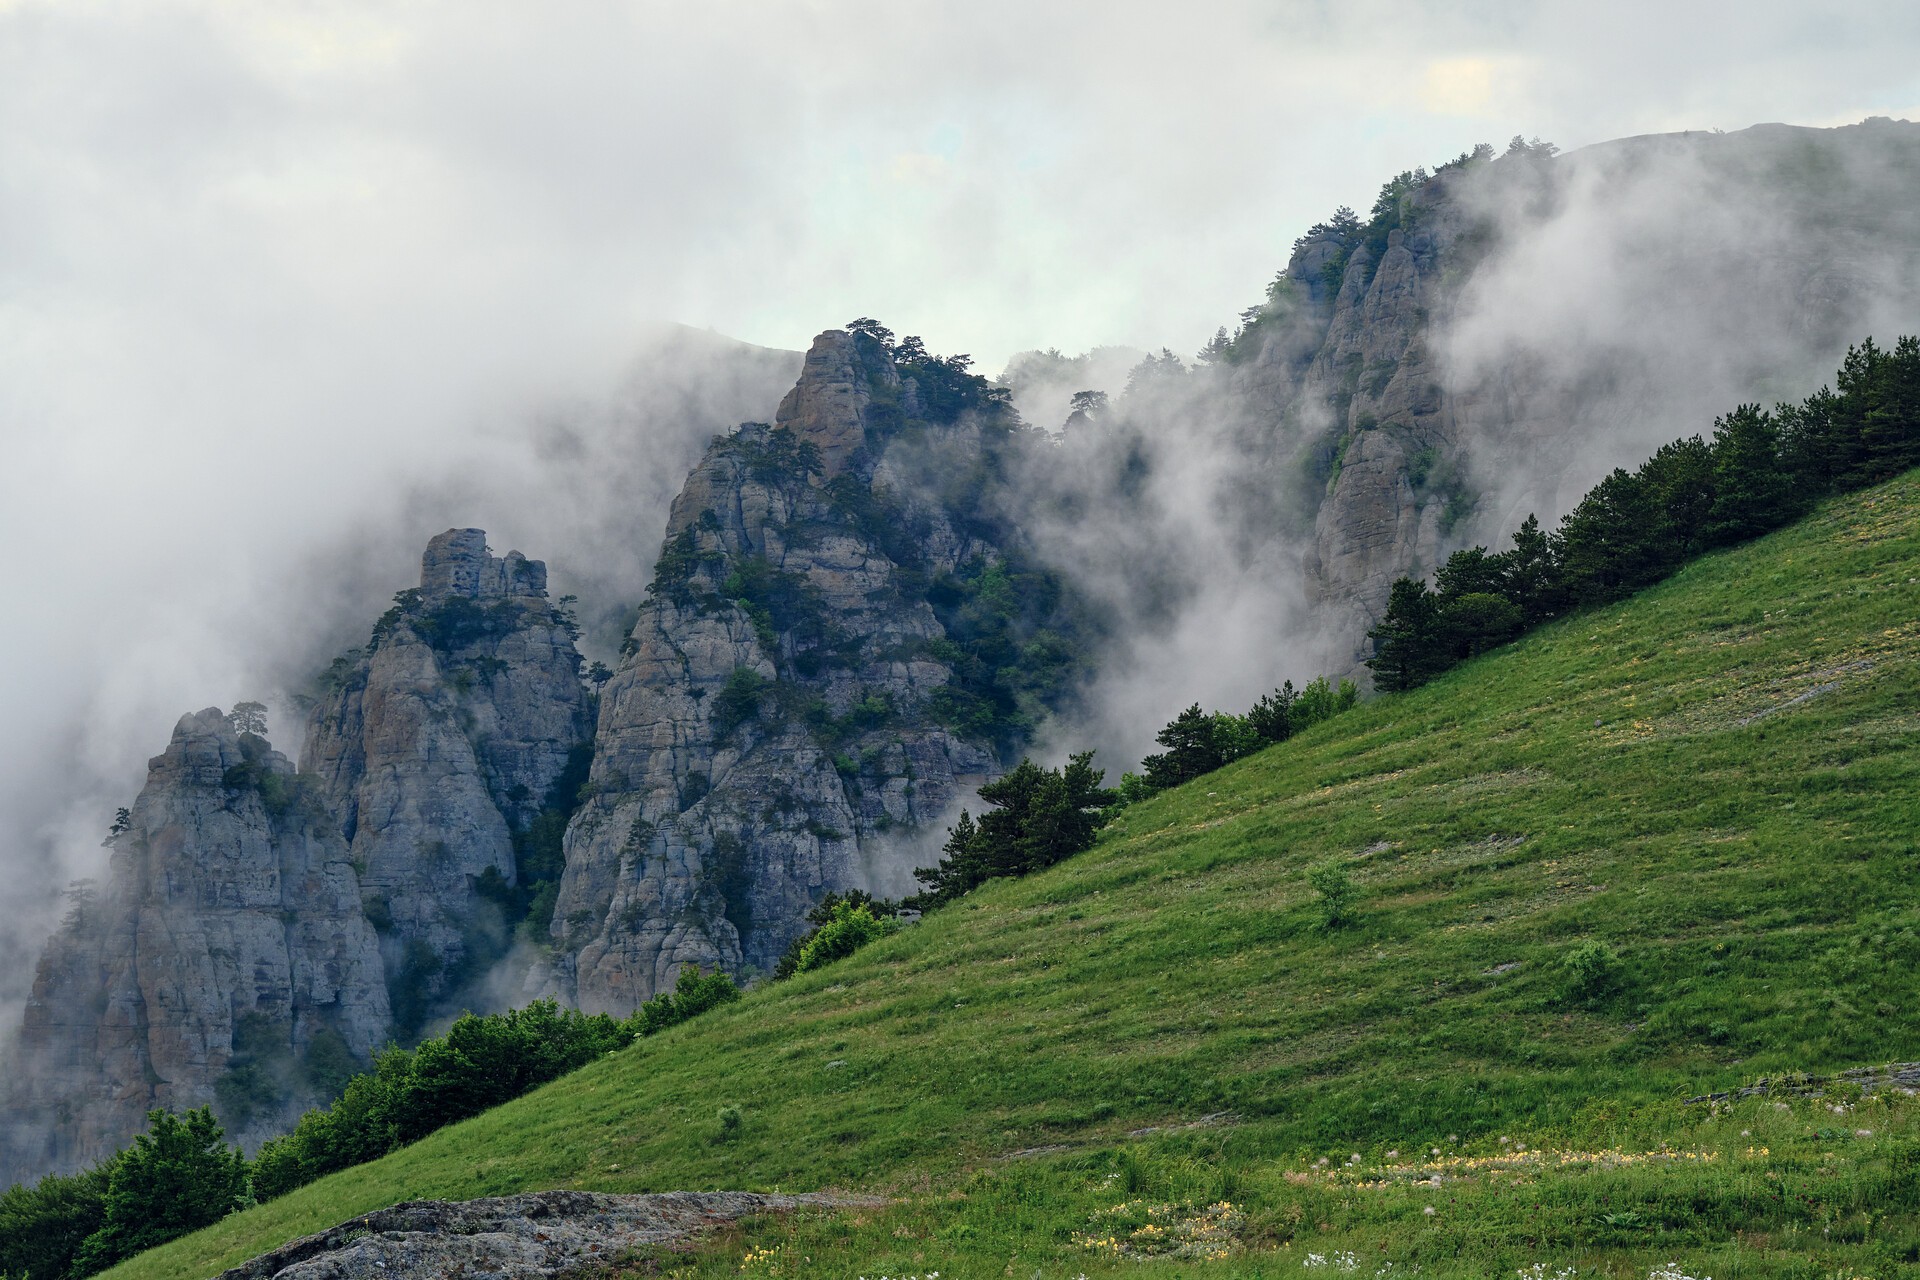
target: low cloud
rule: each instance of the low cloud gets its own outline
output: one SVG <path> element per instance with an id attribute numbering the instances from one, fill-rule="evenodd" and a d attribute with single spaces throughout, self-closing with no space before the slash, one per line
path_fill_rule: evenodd
<path id="1" fill-rule="evenodd" d="M 437 530 L 470 523 L 552 565 L 555 587 L 588 597 L 603 636 L 649 575 L 663 512 L 707 430 L 771 413 L 780 378 L 689 347 L 633 370 L 663 320 L 715 327 L 769 348 L 801 348 L 816 330 L 864 313 L 994 369 L 1022 349 L 1195 348 L 1259 294 L 1295 233 L 1342 202 L 1364 206 L 1384 175 L 1461 150 L 1460 110 L 1494 113 L 1475 134 L 1536 133 L 1569 145 L 1660 128 L 1847 116 L 1914 98 L 1912 6 L 1756 4 L 1731 28 L 1716 5 L 1487 10 L 1430 4 L 1217 4 L 1176 21 L 1142 0 L 1100 7 L 989 3 L 935 12 L 897 4 L 548 7 L 228 4 L 14 0 L 0 6 L 0 328 L 0 532 L 14 607 L 0 668 L 0 962 L 0 1000 L 19 990 L 66 878 L 99 870 L 99 840 L 181 712 L 283 688 L 363 631 Z M 1285 536 L 1248 555 L 1235 454 L 1201 456 L 1245 426 L 1198 409 L 1164 435 L 1167 563 L 1184 566 L 1206 607 L 1137 639 L 1108 698 L 1124 745 L 1195 696 L 1242 703 L 1259 682 L 1316 665 Z M 1085 555 L 1089 576 L 1136 603 L 1117 549 L 1153 541 L 1138 527 Z M 1102 376 L 1031 401 L 1034 420 L 1055 429 L 1059 392 L 1101 387 Z"/>

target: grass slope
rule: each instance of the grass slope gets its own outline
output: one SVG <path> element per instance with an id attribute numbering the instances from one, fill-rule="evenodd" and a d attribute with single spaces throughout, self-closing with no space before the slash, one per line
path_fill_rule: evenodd
<path id="1" fill-rule="evenodd" d="M 1222 1258 L 1179 1265 L 1222 1276 L 1334 1271 L 1508 1274 L 1533 1262 L 1634 1275 L 1684 1253 L 1713 1275 L 1879 1274 L 1920 1256 L 1920 1223 L 1906 1203 L 1920 1123 L 1905 1103 L 1865 1102 L 1846 1120 L 1821 1103 L 1750 1102 L 1721 1115 L 1679 1100 L 1771 1073 L 1920 1058 L 1920 621 L 1920 472 L 1751 546 L 1710 557 L 1632 601 L 1555 625 L 1412 694 L 1384 699 L 1123 815 L 1091 852 L 1030 880 L 997 883 L 851 960 L 768 989 L 376 1163 L 342 1173 L 120 1267 L 125 1280 L 204 1276 L 290 1237 L 405 1198 L 476 1196 L 555 1186 L 611 1190 L 864 1188 L 901 1197 L 892 1211 L 760 1224 L 662 1262 L 698 1274 L 1072 1275 L 1122 1269 L 1157 1239 Z M 1603 940 L 1622 957 L 1622 989 L 1595 1007 L 1565 999 L 1561 958 L 1583 940 Z M 1344 858 L 1363 893 L 1354 926 L 1323 931 L 1304 869 Z M 719 1106 L 738 1106 L 745 1122 L 723 1132 Z"/>

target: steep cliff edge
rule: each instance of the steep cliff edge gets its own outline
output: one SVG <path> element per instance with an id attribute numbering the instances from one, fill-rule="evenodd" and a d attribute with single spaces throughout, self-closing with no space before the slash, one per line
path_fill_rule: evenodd
<path id="1" fill-rule="evenodd" d="M 529 908 L 522 881 L 557 880 L 556 850 L 538 848 L 558 809 L 564 822 L 590 750 L 591 705 L 569 616 L 547 598 L 545 565 L 510 551 L 503 559 L 490 555 L 482 529 L 455 529 L 433 538 L 423 555 L 421 587 L 400 593 L 364 648 L 337 659 L 322 680 L 322 695 L 309 712 L 301 767 L 316 777 L 359 871 L 366 912 L 380 936 L 398 1026 L 408 1032 L 505 953 L 513 920 Z"/>
<path id="2" fill-rule="evenodd" d="M 1043 443 L 960 361 L 938 361 L 876 329 L 820 334 L 774 425 L 749 424 L 715 441 L 676 502 L 654 582 L 602 698 L 589 796 L 567 832 L 566 871 L 554 917 L 554 989 L 589 1010 L 630 1008 L 671 983 L 683 963 L 766 972 L 804 927 L 804 914 L 824 893 L 870 880 L 873 861 L 933 825 L 1016 748 L 1037 718 L 1072 689 L 1085 624 L 1057 580 L 1028 561 L 1007 481 Z"/>
<path id="3" fill-rule="evenodd" d="M 362 888 L 349 851 L 316 788 L 256 734 L 238 732 L 216 708 L 181 718 L 122 827 L 111 838 L 111 876 L 101 893 L 81 895 L 39 965 L 20 1040 L 21 1060 L 0 1123 L 5 1171 L 18 1175 L 79 1165 L 109 1154 L 142 1128 L 147 1110 L 216 1104 L 238 1138 L 254 1142 L 281 1130 L 305 1106 L 327 1093 L 388 1036 L 391 1018 L 377 939 L 361 910 Z"/>
<path id="4" fill-rule="evenodd" d="M 1740 400 L 1805 395 L 1851 341 L 1909 331 L 1920 313 L 1920 125 L 1878 120 L 1834 130 L 1765 125 L 1731 134 L 1677 134 L 1618 140 L 1564 155 L 1518 141 L 1498 158 L 1486 147 L 1428 173 L 1417 169 L 1388 182 L 1366 220 L 1345 211 L 1297 240 L 1290 260 L 1205 384 L 1260 441 L 1251 447 L 1275 490 L 1306 480 L 1311 524 L 1304 560 L 1323 631 L 1361 647 L 1397 576 L 1428 572 L 1456 546 L 1503 539 L 1532 510 L 1551 523 L 1610 468 L 1698 430 Z"/>

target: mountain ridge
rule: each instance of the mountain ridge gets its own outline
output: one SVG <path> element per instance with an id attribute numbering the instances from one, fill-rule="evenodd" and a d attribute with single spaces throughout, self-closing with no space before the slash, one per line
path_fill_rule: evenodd
<path id="1" fill-rule="evenodd" d="M 770 970 L 825 893 L 863 886 L 897 892 L 950 813 L 1146 634 L 1212 607 L 1193 603 L 1216 568 L 1180 539 L 1190 518 L 1227 531 L 1209 551 L 1300 576 L 1313 602 L 1315 636 L 1283 631 L 1260 662 L 1300 664 L 1316 644 L 1354 664 L 1391 584 L 1534 503 L 1548 513 L 1593 451 L 1620 444 L 1595 426 L 1645 403 L 1675 375 L 1638 348 L 1604 349 L 1563 372 L 1484 326 L 1505 275 L 1568 264 L 1540 248 L 1596 181 L 1617 180 L 1632 217 L 1614 248 L 1628 258 L 1670 223 L 1654 188 L 1739 172 L 1780 180 L 1779 207 L 1847 222 L 1829 238 L 1732 240 L 1693 260 L 1720 223 L 1674 231 L 1677 297 L 1705 272 L 1763 262 L 1738 319 L 1762 360 L 1792 337 L 1799 356 L 1920 278 L 1920 221 L 1872 198 L 1920 174 L 1920 127 L 1885 123 L 1834 132 L 1762 127 L 1735 135 L 1620 140 L 1561 157 L 1528 142 L 1395 178 L 1366 222 L 1349 212 L 1303 234 L 1264 303 L 1194 376 L 1169 354 L 1145 362 L 1116 406 L 1083 411 L 1059 441 L 1020 423 L 1000 388 L 867 319 L 819 335 L 773 419 L 715 437 L 675 498 L 650 587 L 612 671 L 584 672 L 572 613 L 548 599 L 542 562 L 492 556 L 479 529 L 451 529 L 428 545 L 421 580 L 321 682 L 302 754 L 338 824 L 396 1033 L 407 1036 L 466 1001 L 495 1006 L 545 992 L 592 1009 L 628 1012 L 692 964 L 745 976 Z M 92 1159 L 134 1130 L 148 1101 L 212 1099 L 222 1079 L 250 1119 L 298 1112 L 308 1043 L 288 1008 L 247 1023 L 266 996 L 206 996 L 207 1049 L 177 1083 L 114 1067 L 112 1116 L 64 1147 L 45 1133 L 22 1169 Z M 366 997 L 345 1052 L 364 1062 L 375 1002 Z M 68 987 L 101 968 L 53 945 Z M 41 996 L 35 1037 L 85 1037 L 86 1017 L 56 1033 Z M 1179 471 L 1180 454 L 1218 454 L 1198 484 Z M 1879 186 L 1860 174 L 1862 156 L 1893 157 Z M 13 1114 L 59 1114 L 43 1090 Z M 1106 563 L 1080 564 L 1077 552 L 1104 538 Z M 760 374 L 787 356 L 755 348 Z"/>
<path id="2" fill-rule="evenodd" d="M 1708 555 L 1636 598 L 1560 621 L 1411 693 L 1387 697 L 1127 811 L 1090 852 L 1023 880 L 999 882 L 826 970 L 793 978 L 375 1163 L 347 1171 L 125 1265 L 126 1280 L 206 1273 L 283 1239 L 403 1197 L 497 1195 L 537 1184 L 622 1193 L 699 1185 L 859 1189 L 893 1196 L 894 1208 L 849 1222 L 767 1227 L 753 1248 L 790 1244 L 824 1265 L 995 1275 L 1013 1250 L 1041 1266 L 1130 1266 L 1078 1242 L 1119 1199 L 1235 1205 L 1247 1220 L 1219 1238 L 1233 1265 L 1393 1241 L 1391 1260 L 1444 1274 L 1578 1256 L 1636 1266 L 1730 1247 L 1720 1204 L 1777 1234 L 1746 1237 L 1748 1265 L 1818 1253 L 1836 1266 L 1872 1257 L 1855 1226 L 1822 1239 L 1819 1214 L 1856 1184 L 1803 1174 L 1895 1157 L 1917 1128 L 1896 1098 L 1846 1154 L 1829 1104 L 1759 1102 L 1727 1115 L 1682 1100 L 1767 1076 L 1916 1056 L 1903 1009 L 1916 991 L 1910 795 L 1920 758 L 1914 672 L 1920 661 L 1920 475 L 1910 473 L 1746 547 Z M 1360 891 L 1351 926 L 1326 929 L 1304 872 L 1329 858 L 1344 866 Z M 1727 1190 L 1764 1172 L 1806 1188 L 1811 1238 L 1789 1233 L 1800 1210 Z M 1593 943 L 1616 956 L 1604 983 L 1569 986 L 1567 957 Z M 1552 1183 L 1523 1154 L 1540 1147 L 1593 1173 Z M 708 1272 L 738 1271 L 740 1246 L 724 1238 L 696 1256 Z M 716 1100 L 745 1115 L 735 1138 L 712 1137 Z M 1545 1226 L 1526 1212 L 1536 1200 L 1561 1206 Z M 1883 1200 L 1889 1231 L 1908 1211 Z"/>

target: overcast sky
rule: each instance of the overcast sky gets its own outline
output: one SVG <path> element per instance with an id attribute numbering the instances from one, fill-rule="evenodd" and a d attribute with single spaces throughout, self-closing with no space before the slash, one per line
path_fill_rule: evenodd
<path id="1" fill-rule="evenodd" d="M 671 319 L 783 348 L 862 313 L 995 370 L 1021 348 L 1125 344 L 1189 352 L 1258 297 L 1297 234 L 1344 202 L 1364 210 L 1386 176 L 1522 132 L 1572 146 L 1646 132 L 1920 116 L 1920 5 L 1890 3 L 1655 3 L 902 3 L 224 3 L 0 2 L 0 534 L 9 607 L 0 640 L 0 852 L 9 891 L 82 868 L 179 712 L 260 693 L 265 651 L 301 646 L 303 573 L 367 528 L 387 528 L 408 495 L 556 404 L 604 401 L 653 322 Z M 513 511 L 472 510 L 450 517 L 515 534 Z M 429 528 L 385 553 L 406 564 Z"/>

